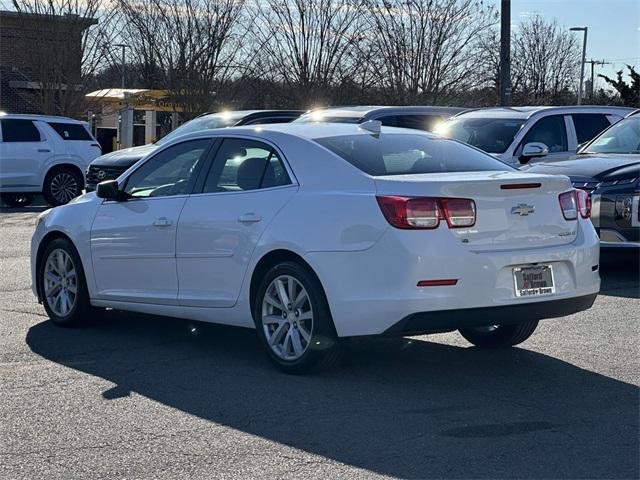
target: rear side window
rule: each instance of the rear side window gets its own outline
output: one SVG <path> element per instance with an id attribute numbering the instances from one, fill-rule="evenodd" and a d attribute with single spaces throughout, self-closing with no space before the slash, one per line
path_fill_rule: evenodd
<path id="1" fill-rule="evenodd" d="M 40 132 L 31 120 L 15 119 L 5 119 L 0 120 L 0 124 L 2 128 L 2 136 L 3 142 L 39 142 L 41 139 Z"/>
<path id="2" fill-rule="evenodd" d="M 592 139 L 605 129 L 609 127 L 610 123 L 606 115 L 602 114 L 571 114 L 576 132 L 578 145 L 584 143 Z"/>
<path id="3" fill-rule="evenodd" d="M 226 138 L 218 151 L 204 185 L 203 193 L 220 192 L 249 191 L 291 184 L 291 182 L 280 158 L 271 146 L 255 140 Z"/>
<path id="4" fill-rule="evenodd" d="M 397 125 L 398 127 L 428 131 L 433 131 L 436 126 L 444 119 L 440 116 L 436 115 L 397 115 Z"/>
<path id="5" fill-rule="evenodd" d="M 538 120 L 535 124 L 526 134 L 521 145 L 533 142 L 539 142 L 543 143 L 549 148 L 549 152 L 563 152 L 568 151 L 566 129 L 564 116 L 558 115 L 553 115 Z"/>
<path id="6" fill-rule="evenodd" d="M 75 124 L 59 122 L 50 122 L 48 123 L 62 139 L 67 140 L 92 141 L 93 139 L 87 130 L 83 125 L 79 124 Z"/>
<path id="7" fill-rule="evenodd" d="M 355 135 L 319 138 L 315 141 L 366 173 L 373 176 L 474 171 L 506 171 L 513 170 L 511 167 L 488 155 L 452 140 L 424 135 L 398 134 L 382 134 L 376 135 Z"/>

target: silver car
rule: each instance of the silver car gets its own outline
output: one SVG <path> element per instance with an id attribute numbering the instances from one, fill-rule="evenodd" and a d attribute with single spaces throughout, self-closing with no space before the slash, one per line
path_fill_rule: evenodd
<path id="1" fill-rule="evenodd" d="M 537 106 L 529 107 L 488 108 L 463 112 L 443 123 L 437 130 L 442 135 L 464 142 L 488 152 L 503 161 L 517 168 L 528 163 L 564 160 L 574 155 L 580 145 L 590 140 L 611 125 L 617 122 L 633 111 L 630 107 L 576 106 L 554 107 Z"/>

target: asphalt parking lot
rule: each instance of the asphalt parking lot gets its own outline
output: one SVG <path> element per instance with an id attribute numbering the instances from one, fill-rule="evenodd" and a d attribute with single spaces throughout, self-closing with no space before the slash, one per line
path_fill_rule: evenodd
<path id="1" fill-rule="evenodd" d="M 304 377 L 285 376 L 270 366 L 252 331 L 116 312 L 82 329 L 54 328 L 30 292 L 29 241 L 36 215 L 42 208 L 36 206 L 18 210 L 4 209 L 0 215 L 0 479 L 61 478 L 387 478 L 639 478 L 640 457 L 640 287 L 637 258 L 606 254 L 602 262 L 603 290 L 592 310 L 566 318 L 544 321 L 531 339 L 518 348 L 501 351 L 482 351 L 471 347 L 456 333 L 393 341 L 364 341 L 353 345 L 341 369 Z"/>

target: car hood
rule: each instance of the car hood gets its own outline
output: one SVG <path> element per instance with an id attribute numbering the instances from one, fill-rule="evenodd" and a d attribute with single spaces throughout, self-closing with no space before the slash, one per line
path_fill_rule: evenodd
<path id="1" fill-rule="evenodd" d="M 640 155 L 636 154 L 612 155 L 577 155 L 569 160 L 553 162 L 543 162 L 535 164 L 528 168 L 521 170 L 531 173 L 540 173 L 561 175 L 565 175 L 575 178 L 595 178 L 600 180 L 607 179 L 620 175 L 627 177 L 635 170 L 640 169 Z"/>
<path id="2" fill-rule="evenodd" d="M 145 156 L 158 148 L 159 147 L 153 144 L 139 146 L 115 151 L 101 156 L 91 162 L 91 166 L 112 167 L 129 167 Z"/>

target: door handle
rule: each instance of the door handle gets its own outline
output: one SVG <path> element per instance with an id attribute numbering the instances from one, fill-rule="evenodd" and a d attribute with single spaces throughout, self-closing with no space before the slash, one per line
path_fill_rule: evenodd
<path id="1" fill-rule="evenodd" d="M 52 151 L 50 149 L 42 148 L 43 149 L 39 149 L 36 151 L 43 153 L 47 153 Z"/>
<path id="2" fill-rule="evenodd" d="M 162 217 L 157 219 L 153 222 L 153 226 L 160 227 L 167 227 L 172 225 L 172 221 L 166 218 L 167 217 Z"/>
<path id="3" fill-rule="evenodd" d="M 262 217 L 261 216 L 254 213 L 245 213 L 238 218 L 238 221 L 242 223 L 256 223 L 261 221 Z"/>

